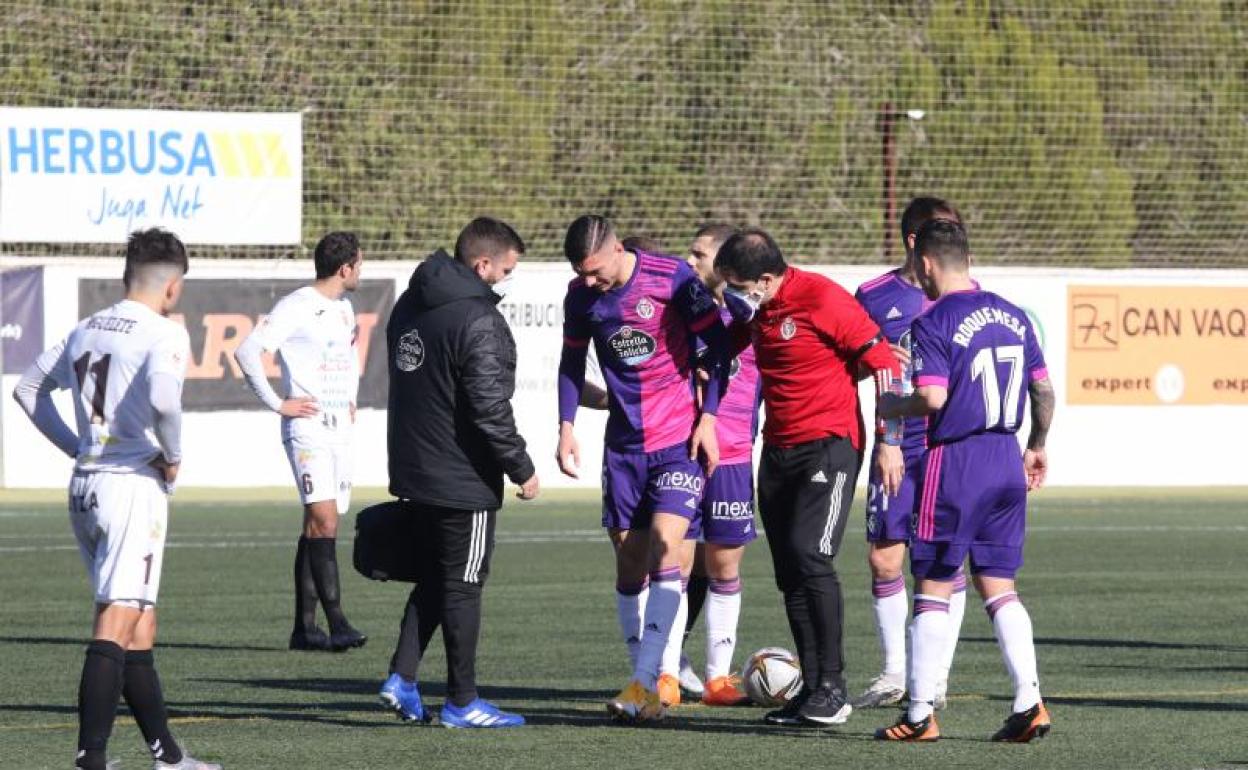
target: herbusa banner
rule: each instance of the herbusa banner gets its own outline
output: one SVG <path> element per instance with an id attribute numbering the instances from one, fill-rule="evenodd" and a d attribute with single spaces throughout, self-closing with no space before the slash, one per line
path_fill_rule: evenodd
<path id="1" fill-rule="evenodd" d="M 187 278 L 184 291 L 172 319 L 184 324 L 191 339 L 191 356 L 182 398 L 186 411 L 255 410 L 266 408 L 251 392 L 232 354 L 282 297 L 310 282 L 288 279 L 243 278 L 231 279 L 199 279 Z M 388 396 L 385 327 L 394 298 L 395 285 L 392 280 L 364 280 L 349 296 L 356 313 L 356 343 L 362 374 L 356 404 L 362 408 L 384 408 Z M 79 315 L 81 319 L 120 300 L 125 292 L 119 279 L 83 279 L 78 280 Z M 277 389 L 280 372 L 277 357 L 264 354 L 266 372 Z"/>
<path id="2" fill-rule="evenodd" d="M 301 115 L 297 113 L 236 113 L 105 109 L 0 108 L 0 240 L 10 242 L 121 243 L 135 229 L 160 226 L 175 232 L 185 243 L 232 245 L 295 244 L 301 240 L 302 175 Z"/>

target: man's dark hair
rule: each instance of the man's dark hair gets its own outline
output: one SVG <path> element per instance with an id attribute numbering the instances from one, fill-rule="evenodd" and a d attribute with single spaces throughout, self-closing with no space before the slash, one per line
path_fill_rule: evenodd
<path id="1" fill-rule="evenodd" d="M 317 279 L 327 278 L 337 273 L 342 266 L 353 263 L 360 251 L 359 240 L 355 233 L 343 231 L 335 231 L 324 236 L 315 247 L 314 256 L 314 261 Z"/>
<path id="2" fill-rule="evenodd" d="M 715 270 L 722 272 L 727 271 L 740 280 L 751 281 L 758 280 L 765 272 L 779 276 L 786 270 L 787 266 L 779 247 L 769 234 L 758 228 L 748 228 L 732 235 L 721 245 L 715 260 Z"/>
<path id="3" fill-rule="evenodd" d="M 458 236 L 455 245 L 455 258 L 462 264 L 471 266 L 472 261 L 484 257 L 492 260 L 505 256 L 508 252 L 514 251 L 519 255 L 525 254 L 525 246 L 520 236 L 512 227 L 498 219 L 487 217 L 477 217 L 464 227 Z"/>
<path id="4" fill-rule="evenodd" d="M 640 251 L 652 254 L 662 254 L 662 248 L 657 240 L 648 236 L 640 235 L 630 235 L 622 240 L 622 244 L 625 249 L 629 251 L 636 252 Z"/>
<path id="5" fill-rule="evenodd" d="M 904 242 L 911 235 L 916 234 L 922 226 L 933 219 L 940 218 L 948 219 L 964 226 L 961 214 L 953 204 L 944 199 L 933 197 L 916 197 L 910 201 L 902 215 L 900 223 L 901 236 Z"/>
<path id="6" fill-rule="evenodd" d="M 569 227 L 565 236 L 564 249 L 565 256 L 572 265 L 578 265 L 590 255 L 599 250 L 614 233 L 614 227 L 605 216 L 594 214 L 586 214 L 577 218 Z"/>
<path id="7" fill-rule="evenodd" d="M 730 237 L 738 232 L 737 228 L 731 225 L 723 223 L 708 223 L 699 228 L 694 235 L 694 240 L 705 237 L 708 237 L 715 243 L 717 247 L 721 247 Z"/>
<path id="8" fill-rule="evenodd" d="M 936 261 L 946 268 L 966 268 L 969 264 L 969 245 L 966 232 L 960 224 L 948 220 L 932 219 L 922 226 L 917 233 L 915 251 L 916 257 L 927 257 Z"/>
<path id="9" fill-rule="evenodd" d="M 150 229 L 134 231 L 127 239 L 123 282 L 128 290 L 135 283 L 142 283 L 159 268 L 171 273 L 175 268 L 181 276 L 189 271 L 189 262 L 185 247 L 176 235 L 160 228 L 155 227 Z"/>

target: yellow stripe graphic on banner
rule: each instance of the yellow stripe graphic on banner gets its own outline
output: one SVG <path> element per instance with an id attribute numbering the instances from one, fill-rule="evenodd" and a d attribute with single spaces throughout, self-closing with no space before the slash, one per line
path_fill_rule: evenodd
<path id="1" fill-rule="evenodd" d="M 271 132 L 216 132 L 212 134 L 214 158 L 218 164 L 222 177 L 268 177 L 287 178 L 292 176 L 291 165 L 280 134 Z"/>

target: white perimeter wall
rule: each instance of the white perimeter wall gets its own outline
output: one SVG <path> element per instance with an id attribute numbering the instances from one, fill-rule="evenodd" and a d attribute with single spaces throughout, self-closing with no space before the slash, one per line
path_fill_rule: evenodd
<path id="1" fill-rule="evenodd" d="M 975 274 L 985 288 L 1002 294 L 1041 319 L 1047 362 L 1058 394 L 1058 411 L 1049 443 L 1052 485 L 1223 485 L 1244 483 L 1240 438 L 1248 433 L 1248 408 L 1228 406 L 1069 406 L 1065 404 L 1068 284 L 1248 286 L 1248 271 L 1110 271 L 1027 268 L 981 268 Z M 522 263 L 509 298 L 500 306 L 508 315 L 514 306 L 513 327 L 520 355 L 514 411 L 544 486 L 598 487 L 604 415 L 581 409 L 577 422 L 584 470 L 578 482 L 562 476 L 553 462 L 556 430 L 556 374 L 560 352 L 562 296 L 571 272 L 565 263 Z M 270 486 L 291 484 L 289 467 L 280 446 L 277 415 L 259 411 L 185 414 L 183 430 L 185 461 L 180 484 L 201 486 Z M 0 404 L 0 479 L 9 487 L 63 487 L 71 465 L 38 435 L 9 396 L 17 376 L 5 376 Z M 78 277 L 119 277 L 121 260 L 51 260 L 45 260 L 45 340 L 48 345 L 69 331 L 77 321 Z M 361 409 L 356 429 L 355 464 L 357 486 L 386 486 L 385 412 Z M 202 261 L 193 264 L 192 278 L 307 277 L 310 266 L 302 262 Z M 404 289 L 415 262 L 365 262 L 365 277 L 396 280 L 396 296 Z M 879 267 L 817 267 L 850 290 L 881 272 Z M 41 264 L 28 259 L 0 258 L 0 268 Z M 869 413 L 873 399 L 864 388 L 864 402 Z M 74 424 L 63 401 L 68 423 Z"/>

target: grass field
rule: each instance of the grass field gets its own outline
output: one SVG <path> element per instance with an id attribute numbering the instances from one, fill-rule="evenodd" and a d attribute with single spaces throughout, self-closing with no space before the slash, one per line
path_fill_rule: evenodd
<path id="1" fill-rule="evenodd" d="M 610 556 L 589 495 L 552 494 L 538 504 L 508 506 L 500 519 L 499 544 L 487 592 L 479 675 L 484 695 L 528 716 L 531 726 L 515 731 L 455 731 L 400 723 L 374 703 L 397 631 L 405 587 L 367 582 L 349 569 L 351 517 L 343 521 L 344 604 L 353 622 L 372 636 L 367 648 L 337 655 L 286 652 L 292 606 L 290 576 L 298 514 L 286 491 L 222 495 L 189 489 L 175 501 L 161 596 L 162 629 L 158 660 L 177 736 L 197 754 L 231 768 L 758 767 L 1213 768 L 1248 766 L 1248 535 L 1248 492 L 1045 492 L 1033 498 L 1032 525 L 1020 592 L 1034 620 L 1043 688 L 1054 715 L 1054 733 L 1036 745 L 1000 746 L 985 741 L 1009 709 L 1008 684 L 990 626 L 974 600 L 968 608 L 938 745 L 880 745 L 869 739 L 873 728 L 893 721 L 892 710 L 858 711 L 839 729 L 774 729 L 760 724 L 761 710 L 680 707 L 660 726 L 638 729 L 611 725 L 601 703 L 628 679 L 616 626 Z M 58 495 L 0 492 L 0 662 L 0 768 L 69 768 L 76 731 L 75 696 L 90 608 L 85 580 Z M 846 594 L 846 642 L 851 689 L 861 688 L 879 666 L 870 607 L 859 500 L 839 563 Z M 764 543 L 746 554 L 744 603 L 738 657 L 766 644 L 790 646 Z M 121 713 L 111 749 L 124 768 L 150 767 L 137 727 Z M 439 705 L 445 668 L 437 639 L 422 671 L 427 699 Z M 700 625 L 690 652 L 702 660 Z"/>

